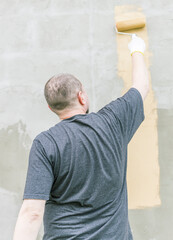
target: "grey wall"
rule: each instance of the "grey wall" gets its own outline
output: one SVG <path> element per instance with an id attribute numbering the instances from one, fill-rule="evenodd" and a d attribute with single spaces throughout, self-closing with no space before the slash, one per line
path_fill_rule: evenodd
<path id="1" fill-rule="evenodd" d="M 136 240 L 170 240 L 173 233 L 173 189 L 172 185 L 173 175 L 172 150 L 173 142 L 172 138 L 173 134 L 173 69 L 172 65 L 173 47 L 173 20 L 172 16 L 173 5 L 171 0 L 145 1 L 139 0 L 123 1 L 107 0 L 40 0 L 36 1 L 16 0 L 1 0 L 0 5 L 0 131 L 0 151 L 1 155 L 0 164 L 0 240 L 11 240 L 16 219 L 21 203 L 26 173 L 29 150 L 33 139 L 37 134 L 55 124 L 60 120 L 49 111 L 43 96 L 44 83 L 54 74 L 62 72 L 68 72 L 77 76 L 85 86 L 90 98 L 91 111 L 95 111 L 113 99 L 119 97 L 124 82 L 117 76 L 117 61 L 116 38 L 114 30 L 114 6 L 130 4 L 137 5 L 142 8 L 147 20 L 149 39 L 149 49 L 152 54 L 150 72 L 151 70 L 153 88 L 158 104 L 159 161 L 161 174 L 160 179 L 160 192 L 162 203 L 161 207 L 138 210 L 129 210 L 131 226 Z"/>

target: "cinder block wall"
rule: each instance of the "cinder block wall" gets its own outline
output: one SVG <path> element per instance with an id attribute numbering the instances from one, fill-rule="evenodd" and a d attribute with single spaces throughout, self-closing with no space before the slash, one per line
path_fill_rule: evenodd
<path id="1" fill-rule="evenodd" d="M 134 0 L 130 1 L 102 0 L 42 0 L 34 1 L 18 0 L 13 1 L 1 0 L 0 5 L 0 30 L 1 34 L 0 41 L 0 150 L 1 154 L 0 165 L 0 210 L 1 214 L 0 223 L 0 240 L 10 240 L 12 236 L 17 215 L 22 202 L 22 197 L 27 168 L 29 151 L 33 138 L 40 132 L 59 122 L 57 117 L 50 112 L 43 97 L 43 90 L 45 82 L 56 73 L 67 72 L 72 73 L 81 80 L 89 95 L 91 111 L 96 111 L 103 106 L 120 95 L 123 84 L 122 80 L 117 76 L 117 61 L 116 38 L 114 30 L 114 5 L 137 5 L 142 8 L 147 20 L 149 39 L 149 49 L 152 54 L 150 72 L 151 70 L 153 88 L 158 105 L 159 162 L 161 171 L 160 182 L 160 192 L 162 203 L 161 207 L 129 211 L 130 220 L 135 239 L 146 240 L 169 240 L 173 234 L 173 209 L 172 204 L 173 194 L 172 185 L 173 173 L 172 150 L 173 142 L 172 138 L 173 132 L 173 69 L 172 65 L 173 47 L 173 24 L 172 17 L 173 5 L 171 0 L 148 1 Z M 40 234 L 38 239 L 42 239 Z"/>

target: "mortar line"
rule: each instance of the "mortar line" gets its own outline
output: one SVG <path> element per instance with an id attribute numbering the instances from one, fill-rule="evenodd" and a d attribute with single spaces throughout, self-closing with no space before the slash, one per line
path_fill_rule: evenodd
<path id="1" fill-rule="evenodd" d="M 90 54 L 90 71 L 91 75 L 92 91 L 92 102 L 93 110 L 94 112 L 96 108 L 95 91 L 95 87 L 94 70 L 94 59 L 93 42 L 93 30 L 94 32 L 93 23 L 93 7 L 92 0 L 90 0 L 89 3 L 90 14 L 89 15 L 89 38 Z"/>

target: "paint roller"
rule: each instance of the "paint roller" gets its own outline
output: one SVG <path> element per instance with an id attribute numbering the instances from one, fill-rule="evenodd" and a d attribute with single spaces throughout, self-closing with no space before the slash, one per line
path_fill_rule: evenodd
<path id="1" fill-rule="evenodd" d="M 145 27 L 146 22 L 145 19 L 146 18 L 133 18 L 135 19 L 131 18 L 133 19 L 127 19 L 119 21 L 116 22 L 115 31 L 116 29 L 117 34 L 128 35 L 133 36 L 137 34 L 131 33 L 126 33 L 123 31 L 127 31 L 141 28 Z"/>

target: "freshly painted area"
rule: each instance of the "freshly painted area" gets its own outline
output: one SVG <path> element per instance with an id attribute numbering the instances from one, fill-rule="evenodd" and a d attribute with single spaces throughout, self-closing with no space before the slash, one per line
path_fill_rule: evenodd
<path id="1" fill-rule="evenodd" d="M 144 103 L 145 115 L 145 119 L 144 121 L 134 136 L 129 145 L 128 152 L 128 161 L 127 180 L 128 184 L 129 206 L 130 209 L 142 208 L 147 207 L 156 206 L 160 204 L 159 187 L 160 176 L 159 172 L 160 170 L 158 160 L 158 141 L 157 118 L 158 120 L 157 111 L 157 105 L 152 87 L 151 80 L 151 74 L 149 73 L 150 82 L 150 86 L 149 93 Z M 132 84 L 131 57 L 127 49 L 128 42 L 131 40 L 131 37 L 129 36 L 117 34 L 116 37 L 117 42 L 118 62 L 118 75 L 122 78 L 124 83 L 123 92 L 126 92 Z M 119 6 L 115 7 L 115 22 L 126 20 L 141 19 L 146 19 L 140 8 L 135 6 L 129 5 L 131 6 Z M 148 38 L 147 25 L 143 28 L 131 30 L 125 32 L 135 33 L 145 41 L 146 45 L 145 60 L 147 64 L 147 68 L 149 69 L 150 63 L 150 58 L 149 60 L 151 54 L 148 50 Z"/>

